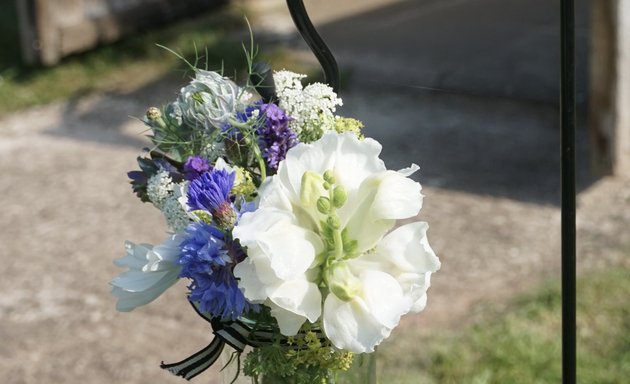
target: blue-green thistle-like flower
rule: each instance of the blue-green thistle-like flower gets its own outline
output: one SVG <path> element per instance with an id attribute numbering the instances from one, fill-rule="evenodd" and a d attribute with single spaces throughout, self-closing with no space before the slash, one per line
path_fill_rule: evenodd
<path id="1" fill-rule="evenodd" d="M 209 130 L 213 128 L 220 129 L 228 123 L 229 119 L 234 117 L 241 108 L 239 98 L 241 90 L 235 83 L 215 72 L 201 70 L 197 70 L 195 78 L 191 81 L 189 85 L 183 88 L 177 101 L 178 106 L 181 110 L 184 121 L 193 126 L 199 126 Z"/>

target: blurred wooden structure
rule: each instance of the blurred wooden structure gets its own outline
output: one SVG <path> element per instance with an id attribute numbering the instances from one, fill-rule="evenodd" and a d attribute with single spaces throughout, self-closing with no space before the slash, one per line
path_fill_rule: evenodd
<path id="1" fill-rule="evenodd" d="M 630 0 L 593 0 L 592 5 L 592 22 L 590 62 L 589 126 L 591 155 L 593 169 L 598 176 L 610 174 L 630 176 Z"/>
<path id="2" fill-rule="evenodd" d="M 101 43 L 112 42 L 125 35 L 181 17 L 194 14 L 228 2 L 228 0 L 15 0 L 17 4 L 20 21 L 20 35 L 24 61 L 29 64 L 53 65 L 66 55 L 90 49 Z"/>

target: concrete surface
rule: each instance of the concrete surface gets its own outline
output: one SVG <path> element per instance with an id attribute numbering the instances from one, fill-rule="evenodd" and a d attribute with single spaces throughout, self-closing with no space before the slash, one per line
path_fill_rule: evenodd
<path id="1" fill-rule="evenodd" d="M 128 93 L 92 95 L 14 114 L 0 119 L 0 190 L 3 212 L 0 216 L 0 382 L 12 384 L 57 383 L 182 383 L 157 367 L 161 361 L 175 361 L 205 346 L 211 339 L 208 326 L 186 306 L 184 284 L 176 286 L 148 307 L 126 314 L 117 313 L 107 283 L 120 271 L 111 261 L 122 255 L 124 240 L 155 243 L 165 238 L 165 227 L 158 211 L 134 198 L 126 177 L 142 147 L 142 124 L 128 116 L 141 116 L 147 107 L 170 100 L 181 84 L 169 78 Z M 413 81 L 400 69 L 397 83 L 390 81 L 392 68 L 402 68 L 409 62 L 402 56 L 395 66 L 360 68 L 364 60 L 356 60 L 351 73 L 369 73 L 369 79 L 355 75 L 342 93 L 345 104 L 342 113 L 366 121 L 366 134 L 383 141 L 385 162 L 393 169 L 414 162 L 419 163 L 426 201 L 420 217 L 430 223 L 429 239 L 444 264 L 442 270 L 434 275 L 427 311 L 420 315 L 406 318 L 396 334 L 416 326 L 428 331 L 464 325 L 484 300 L 502 300 L 543 280 L 559 276 L 558 143 L 557 112 L 553 104 L 501 97 L 427 91 L 400 85 Z M 579 269 L 601 268 L 612 265 L 628 265 L 630 207 L 629 179 L 583 180 L 578 221 Z M 384 7 L 381 22 L 423 12 Z M 372 53 L 358 37 L 356 43 L 368 57 L 391 59 L 392 53 L 377 45 Z M 359 33 L 349 28 L 343 33 L 329 35 L 332 44 L 353 46 L 340 40 Z M 492 70 L 500 78 L 512 80 L 505 72 L 511 68 L 497 64 Z M 331 22 L 325 28 L 368 17 L 369 13 Z M 217 383 L 216 369 L 196 382 Z M 416 26 L 408 23 L 409 35 L 415 35 Z M 462 34 L 461 45 L 469 44 Z M 469 56 L 462 53 L 459 64 Z M 445 24 L 433 24 L 438 31 Z M 578 157 L 585 157 L 583 145 Z"/>

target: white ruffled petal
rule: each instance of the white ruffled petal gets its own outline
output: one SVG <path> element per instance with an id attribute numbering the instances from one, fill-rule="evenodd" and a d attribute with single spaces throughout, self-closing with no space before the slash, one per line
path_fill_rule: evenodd
<path id="1" fill-rule="evenodd" d="M 297 274 L 304 274 L 317 255 L 323 248 L 323 244 L 317 235 L 312 232 L 294 224 L 294 216 L 289 213 L 272 208 L 261 208 L 254 212 L 245 214 L 233 231 L 234 238 L 238 239 L 242 246 L 248 247 L 248 254 L 258 268 L 265 268 L 269 266 L 275 274 L 276 278 L 284 280 L 292 278 Z"/>
<path id="2" fill-rule="evenodd" d="M 348 198 L 348 201 L 338 212 L 343 227 L 347 228 L 349 238 L 358 241 L 358 252 L 366 252 L 374 247 L 382 238 L 395 224 L 395 220 L 388 220 L 375 217 L 372 207 L 378 190 L 378 186 L 380 181 L 379 177 L 371 177 L 364 181 L 354 196 Z"/>
<path id="3" fill-rule="evenodd" d="M 397 172 L 404 176 L 408 177 L 412 175 L 420 169 L 420 168 L 417 164 L 413 163 L 410 166 L 399 170 Z"/>
<path id="4" fill-rule="evenodd" d="M 400 227 L 390 233 L 381 241 L 373 252 L 357 261 L 353 261 L 352 267 L 356 268 L 359 263 L 368 264 L 381 264 L 380 270 L 384 271 L 394 276 L 401 286 L 405 294 L 413 302 L 410 312 L 420 312 L 426 305 L 426 292 L 430 286 L 430 275 L 440 269 L 440 262 L 428 243 L 426 232 L 429 226 L 424 222 L 415 222 Z"/>
<path id="5" fill-rule="evenodd" d="M 272 291 L 269 296 L 270 300 L 279 307 L 298 315 L 306 317 L 310 321 L 315 323 L 321 314 L 321 304 L 322 300 L 320 291 L 316 284 L 309 282 L 304 278 L 287 281 L 283 283 Z"/>
<path id="6" fill-rule="evenodd" d="M 417 215 L 422 206 L 422 202 L 421 185 L 397 172 L 392 171 L 388 171 L 379 176 L 380 182 L 370 210 L 376 219 L 404 219 Z"/>
<path id="7" fill-rule="evenodd" d="M 305 316 L 298 315 L 290 311 L 288 311 L 278 306 L 272 302 L 268 304 L 271 309 L 271 315 L 277 320 L 280 331 L 282 335 L 289 336 L 295 336 L 298 332 L 302 325 L 306 320 Z"/>
<path id="8" fill-rule="evenodd" d="M 370 138 L 360 140 L 352 133 L 346 133 L 338 135 L 329 134 L 330 137 L 339 141 L 338 147 L 337 160 L 335 164 L 334 173 L 340 184 L 344 186 L 348 191 L 357 190 L 364 180 L 374 174 L 385 171 L 386 168 L 382 160 L 378 157 L 382 149 L 381 144 L 377 141 Z M 322 145 L 326 145 L 325 141 Z"/>
<path id="9" fill-rule="evenodd" d="M 378 157 L 383 147 L 375 140 L 368 138 L 361 141 L 352 133 L 339 134 L 332 132 L 326 132 L 320 140 L 309 144 L 302 143 L 288 151 L 286 159 L 281 164 L 278 171 L 278 176 L 290 192 L 292 201 L 299 199 L 302 176 L 308 170 L 322 175 L 326 170 L 331 170 L 340 183 L 349 192 L 358 189 L 364 179 L 375 173 L 381 172 L 386 169 L 383 161 Z"/>
<path id="10" fill-rule="evenodd" d="M 411 292 L 410 296 L 414 302 L 409 312 L 418 313 L 423 311 L 426 306 L 427 302 L 427 295 L 426 293 L 430 285 L 431 272 L 427 272 L 422 276 L 415 281 L 415 283 L 411 285 Z"/>
<path id="11" fill-rule="evenodd" d="M 416 272 L 420 273 L 437 271 L 440 267 L 440 262 L 428 242 L 426 234 L 429 226 L 426 222 L 415 222 L 399 227 L 385 236 L 378 246 L 373 257 L 380 257 L 384 260 L 388 260 L 392 263 L 402 272 Z"/>
<path id="12" fill-rule="evenodd" d="M 292 211 L 292 206 L 291 201 L 287 190 L 277 177 L 271 177 L 266 179 L 259 189 L 259 195 L 258 206 L 261 208 L 274 208 L 285 211 Z"/>
<path id="13" fill-rule="evenodd" d="M 398 325 L 401 316 L 408 312 L 412 304 L 411 298 L 405 297 L 401 287 L 395 278 L 388 274 L 377 270 L 366 270 L 361 273 L 360 278 L 363 285 L 363 297 L 372 315 L 385 327 L 392 329 Z"/>
<path id="14" fill-rule="evenodd" d="M 359 297 L 351 301 L 347 302 L 340 300 L 334 294 L 329 294 L 325 300 L 324 304 L 323 327 L 326 334 L 329 339 L 337 348 L 357 353 L 374 352 L 374 347 L 378 344 L 391 333 L 391 329 L 387 328 L 374 317 L 370 311 L 366 303 Z"/>
<path id="15" fill-rule="evenodd" d="M 261 274 L 250 257 L 235 266 L 233 271 L 234 275 L 238 280 L 238 284 L 239 288 L 243 293 L 246 299 L 252 303 L 257 304 L 261 304 L 267 299 L 266 286 L 263 282 L 263 278 L 261 278 Z M 275 282 L 275 276 L 271 276 L 267 279 Z"/>
<path id="16" fill-rule="evenodd" d="M 258 246 L 269 258 L 271 267 L 279 279 L 285 280 L 293 278 L 297 274 L 303 274 L 313 262 L 317 253 L 322 249 L 320 240 L 317 235 L 298 226 L 286 223 L 280 223 L 273 228 L 266 232 L 265 236 L 260 238 L 258 242 Z"/>

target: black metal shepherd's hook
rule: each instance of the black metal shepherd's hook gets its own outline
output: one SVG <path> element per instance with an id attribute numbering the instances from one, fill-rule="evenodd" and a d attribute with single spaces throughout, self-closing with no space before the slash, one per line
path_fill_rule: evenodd
<path id="1" fill-rule="evenodd" d="M 317 32 L 310 19 L 305 8 L 302 0 L 287 0 L 287 4 L 292 18 L 298 30 L 318 60 L 324 71 L 325 82 L 330 85 L 335 93 L 339 93 L 340 83 L 340 77 L 337 62 L 326 44 Z M 250 77 L 252 83 L 265 102 L 270 103 L 276 101 L 277 97 L 272 75 L 272 68 L 266 63 L 258 62 L 253 65 Z"/>
<path id="2" fill-rule="evenodd" d="M 335 93 L 339 93 L 340 79 L 339 70 L 335 59 L 328 47 L 316 30 L 311 21 L 308 15 L 302 0 L 287 0 L 287 4 L 292 18 L 296 26 L 302 37 L 306 42 L 320 63 L 323 69 L 326 83 L 332 87 Z"/>
<path id="3" fill-rule="evenodd" d="M 561 146 L 561 216 L 562 308 L 562 362 L 563 384 L 575 384 L 577 379 L 576 374 L 576 181 L 575 136 L 576 121 L 575 76 L 575 9 L 574 0 L 561 0 L 561 90 L 560 94 Z"/>

